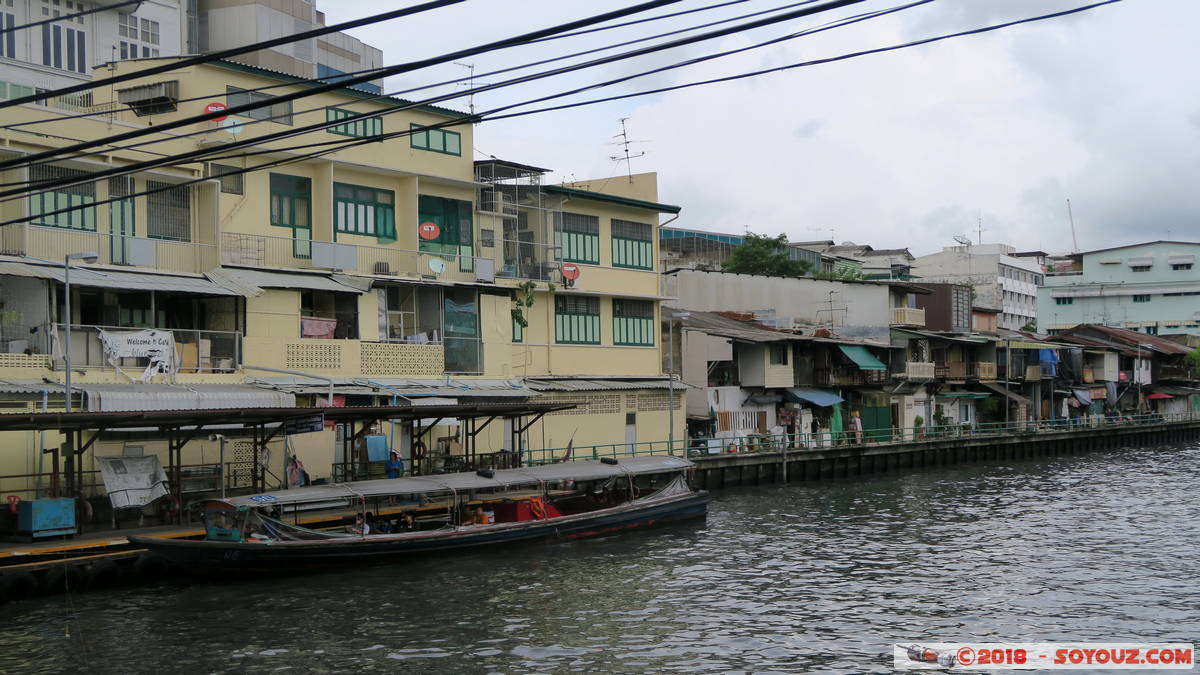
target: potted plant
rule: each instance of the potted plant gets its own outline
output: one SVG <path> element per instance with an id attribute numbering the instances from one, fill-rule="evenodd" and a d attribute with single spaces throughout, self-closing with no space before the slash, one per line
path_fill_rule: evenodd
<path id="1" fill-rule="evenodd" d="M 917 439 L 924 439 L 924 433 L 923 426 L 925 421 L 923 417 L 918 414 L 914 419 L 914 437 Z"/>

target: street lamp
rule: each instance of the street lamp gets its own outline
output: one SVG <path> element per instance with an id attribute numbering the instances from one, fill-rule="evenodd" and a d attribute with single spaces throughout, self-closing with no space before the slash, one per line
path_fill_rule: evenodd
<path id="1" fill-rule="evenodd" d="M 71 382 L 72 374 L 71 349 L 72 327 L 71 290 L 70 273 L 71 261 L 77 260 L 93 264 L 99 257 L 97 252 L 78 252 L 64 255 L 64 264 L 65 308 L 66 317 L 65 326 L 65 337 L 64 358 L 66 367 L 65 384 L 66 395 L 65 400 L 65 412 L 72 413 L 72 386 Z"/>
<path id="2" fill-rule="evenodd" d="M 674 355 L 674 327 L 675 319 L 682 321 L 690 317 L 690 312 L 677 312 L 669 311 L 668 324 L 668 362 L 669 378 L 668 383 L 669 391 L 668 412 L 669 434 L 669 454 L 674 454 L 674 409 L 676 401 L 674 383 L 675 374 Z M 686 457 L 686 447 L 683 453 Z"/>

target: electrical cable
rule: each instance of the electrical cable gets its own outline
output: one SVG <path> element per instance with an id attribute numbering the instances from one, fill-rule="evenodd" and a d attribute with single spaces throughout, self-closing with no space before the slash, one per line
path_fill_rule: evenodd
<path id="1" fill-rule="evenodd" d="M 482 78 L 555 62 L 691 31 L 813 3 L 820 0 L 803 0 L 767 10 L 759 11 L 613 44 L 487 72 L 474 76 Z M 153 144 L 172 141 L 210 133 L 210 129 L 201 129 L 181 134 L 122 146 L 112 145 L 95 151 L 64 157 L 62 153 L 41 162 L 32 161 L 29 157 L 21 158 L 19 166 L 34 166 L 67 159 L 77 159 L 102 153 L 106 154 L 121 150 L 130 150 Z M 458 78 L 451 80 L 377 95 L 354 102 L 350 105 L 388 99 L 423 90 L 459 83 L 474 78 Z M 244 128 L 267 122 L 273 122 L 274 118 L 248 120 L 239 124 Z M 291 112 L 292 116 L 323 110 L 327 105 Z M 471 95 L 474 90 L 461 92 L 461 96 Z M 374 117 L 377 111 L 362 114 Z M 69 146 L 58 151 L 64 153 L 70 150 Z M 0 183 L 0 187 L 8 187 L 11 183 Z M 355 116 L 344 119 L 353 122 Z M 339 125 L 347 122 L 338 120 Z"/>
<path id="2" fill-rule="evenodd" d="M 126 0 L 128 1 L 113 4 L 103 5 L 99 5 L 91 9 L 53 17 L 37 21 L 10 27 L 0 29 L 0 35 L 42 25 L 65 21 L 99 12 L 105 11 L 131 5 L 139 5 L 144 0 Z"/>
<path id="3" fill-rule="evenodd" d="M 938 42 L 944 40 L 990 32 L 1022 24 L 1045 20 L 1082 12 L 1124 1 L 1120 0 L 1104 0 L 1104 1 L 1056 12 L 924 39 L 836 56 L 718 78 L 579 102 L 483 118 L 483 121 L 492 121 L 572 108 L 634 97 L 747 78 L 768 73 L 818 65 Z M 285 158 L 213 176 L 195 179 L 91 203 L 87 207 L 92 207 L 207 181 L 217 177 L 243 174 L 307 160 L 344 149 L 340 147 L 306 155 Z M 23 223 L 37 217 L 66 213 L 86 207 L 75 206 L 26 217 L 0 222 L 0 226 Z M 471 118 L 466 117 L 425 127 L 416 131 L 460 124 Z M 348 148 L 370 142 L 381 142 L 377 137 L 348 143 Z M 389 133 L 389 138 L 412 134 L 413 130 Z"/>
<path id="4" fill-rule="evenodd" d="M 859 3 L 867 0 L 831 0 L 823 4 L 796 9 L 786 13 L 667 42 L 555 69 L 436 97 L 378 113 L 365 113 L 265 135 L 226 144 L 223 149 L 235 149 L 347 124 L 358 119 L 394 113 L 444 100 L 545 78 L 707 40 Z M 72 177 L 50 180 L 29 187 L 40 189 L 69 186 L 123 173 L 131 173 L 159 166 L 161 162 L 141 162 L 91 173 L 87 179 Z M 30 154 L 21 160 L 0 161 L 0 168 L 60 154 L 73 149 L 67 148 Z M 221 151 L 221 149 L 203 148 L 175 155 L 176 164 Z M 22 193 L 23 189 L 0 191 L 0 198 Z M 138 136 L 146 132 L 138 129 Z"/>
<path id="5" fill-rule="evenodd" d="M 374 75 L 361 75 L 332 84 L 326 83 L 301 92 L 294 92 L 257 103 L 250 103 L 230 107 L 224 110 L 178 119 L 158 125 L 117 134 L 102 140 L 98 139 L 74 146 L 31 154 L 19 159 L 0 161 L 0 170 L 60 155 L 66 152 L 74 152 L 205 121 L 215 118 L 239 113 L 340 89 L 374 79 Z M 387 76 L 412 71 L 478 54 L 514 46 L 536 38 L 602 22 L 678 2 L 682 0 L 649 0 L 639 4 L 542 29 L 438 56 L 388 67 L 381 69 L 380 76 Z M 836 3 L 854 3 L 866 0 L 832 0 Z M 440 2 L 460 2 L 464 0 L 436 0 Z"/>
<path id="6" fill-rule="evenodd" d="M 0 109 L 109 85 L 171 71 L 216 60 L 286 44 L 406 16 L 465 2 L 467 0 L 430 0 L 422 4 L 306 31 L 197 56 L 184 58 L 174 62 L 151 67 L 142 70 L 37 93 L 0 102 Z"/>

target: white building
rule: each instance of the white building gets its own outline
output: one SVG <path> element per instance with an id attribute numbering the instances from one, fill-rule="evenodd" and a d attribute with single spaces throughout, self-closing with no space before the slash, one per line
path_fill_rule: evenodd
<path id="1" fill-rule="evenodd" d="M 975 292 L 973 305 L 999 310 L 998 327 L 1018 331 L 1029 322 L 1037 319 L 1037 290 L 1044 282 L 1044 272 L 1034 259 L 1014 257 L 1015 247 L 1003 244 L 947 246 L 941 252 L 919 257 L 913 262 L 912 273 L 923 281 L 970 285 Z"/>

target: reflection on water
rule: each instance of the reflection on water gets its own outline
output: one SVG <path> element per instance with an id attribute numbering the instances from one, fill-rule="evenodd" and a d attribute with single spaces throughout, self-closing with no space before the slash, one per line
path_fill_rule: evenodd
<path id="1" fill-rule="evenodd" d="M 863 480 L 733 490 L 716 494 L 708 522 L 579 542 L 525 545 L 478 554 L 428 558 L 367 569 L 228 584 L 162 585 L 9 604 L 0 638 L 0 672 L 264 672 L 282 669 L 304 672 L 524 673 L 533 672 L 888 672 L 893 641 L 1200 641 L 1197 481 L 1200 477 L 1200 448 L 1160 447 L 988 466 L 951 467 Z"/>

